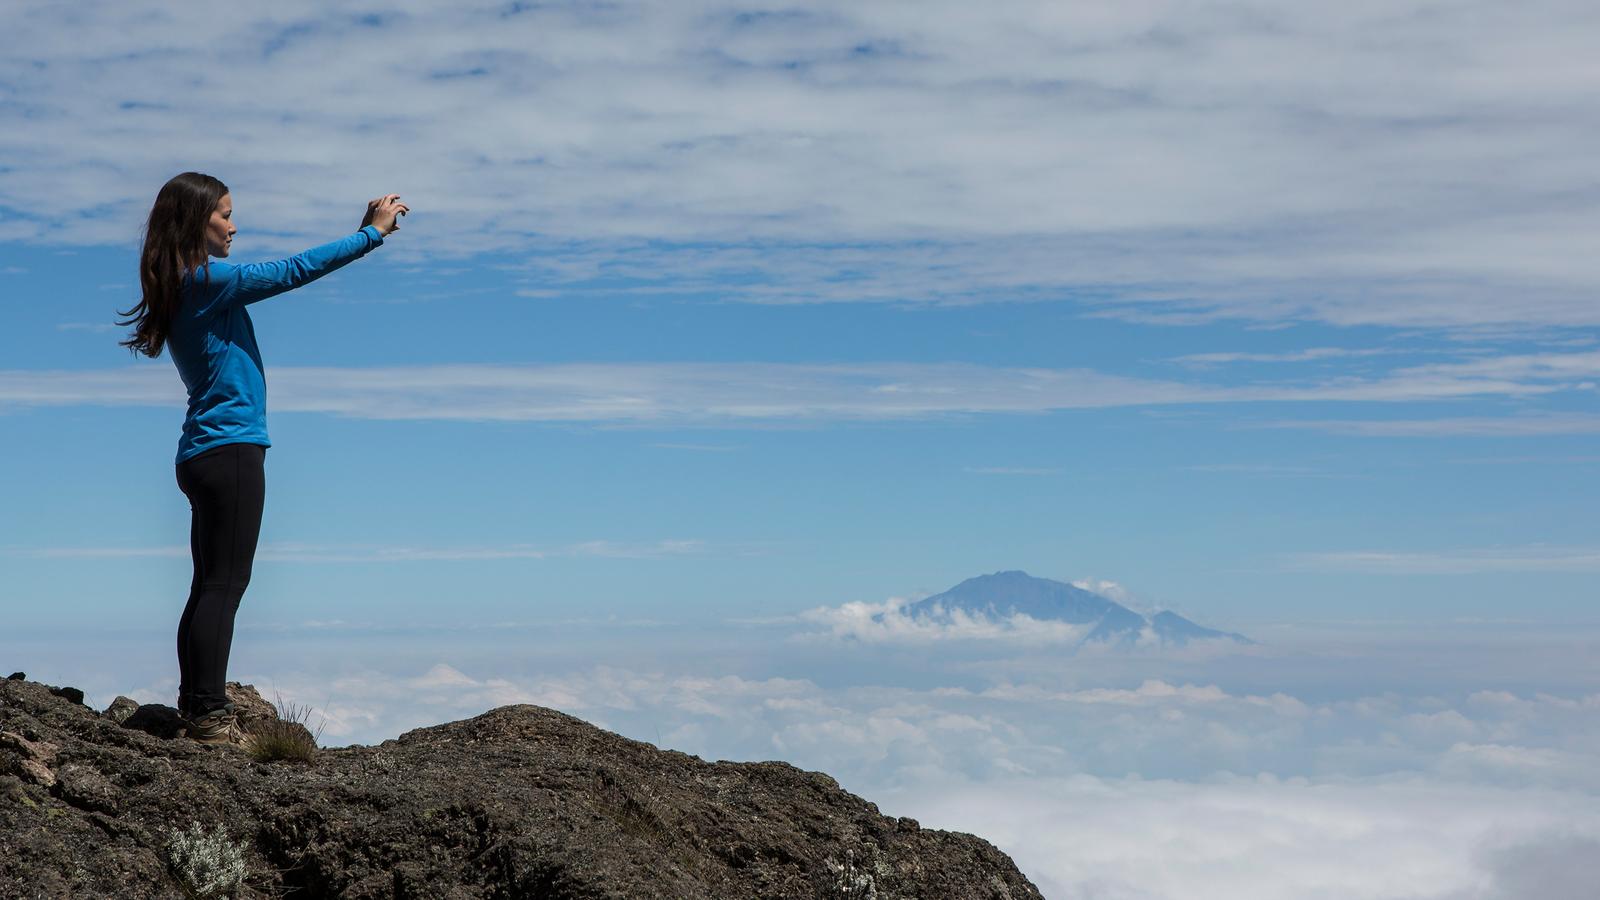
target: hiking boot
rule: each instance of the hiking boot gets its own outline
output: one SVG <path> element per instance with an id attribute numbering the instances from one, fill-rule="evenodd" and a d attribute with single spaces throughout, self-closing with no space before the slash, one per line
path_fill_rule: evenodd
<path id="1" fill-rule="evenodd" d="M 188 720 L 188 736 L 197 742 L 205 744 L 220 745 L 249 746 L 249 737 L 239 725 L 237 717 L 231 705 Z"/>

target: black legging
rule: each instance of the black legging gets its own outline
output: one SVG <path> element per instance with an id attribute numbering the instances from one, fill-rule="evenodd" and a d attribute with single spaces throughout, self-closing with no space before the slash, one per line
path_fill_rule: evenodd
<path id="1" fill-rule="evenodd" d="M 264 501 L 264 460 L 266 448 L 258 445 L 237 443 L 216 448 L 177 464 L 177 482 L 191 503 L 191 552 L 195 569 L 189 596 L 178 627 L 177 643 L 180 671 L 179 710 L 190 716 L 202 715 L 226 705 L 225 680 L 236 612 L 249 581 L 261 523 Z"/>

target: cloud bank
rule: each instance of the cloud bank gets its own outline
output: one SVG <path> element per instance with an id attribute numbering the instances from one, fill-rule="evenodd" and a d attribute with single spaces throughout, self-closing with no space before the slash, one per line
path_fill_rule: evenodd
<path id="1" fill-rule="evenodd" d="M 971 830 L 1005 847 L 1051 900 L 1286 900 L 1582 900 L 1593 893 L 1589 861 L 1600 847 L 1600 818 L 1588 797 L 1547 790 L 1520 791 L 1412 777 L 1344 779 L 1221 776 L 1199 782 L 1084 777 L 931 785 L 887 796 L 882 805 L 916 807 L 924 825 Z"/>
<path id="2" fill-rule="evenodd" d="M 1600 745 L 1600 696 L 1481 691 L 1459 699 L 1388 694 L 1324 702 L 1153 679 L 1131 687 L 1053 688 L 1040 682 L 1001 684 L 979 691 L 950 687 L 823 686 L 812 680 L 599 668 L 531 678 L 479 675 L 442 663 L 404 679 L 352 675 L 317 688 L 364 702 L 330 707 L 339 731 L 395 721 L 378 709 L 448 718 L 502 703 L 529 702 L 555 706 L 639 738 L 715 758 L 780 758 L 832 773 L 892 814 L 982 835 L 1011 853 L 1048 896 L 1084 900 L 1276 900 L 1287 896 L 1323 900 L 1517 900 L 1533 896 L 1577 900 L 1588 895 L 1587 858 L 1600 844 L 1593 761 Z"/>
<path id="3" fill-rule="evenodd" d="M 1046 644 L 996 643 L 987 655 L 951 652 L 956 643 L 793 645 L 766 630 L 650 629 L 611 623 L 566 627 L 548 623 L 477 636 L 426 630 L 412 637 L 388 631 L 364 639 L 358 627 L 319 637 L 308 632 L 246 640 L 235 675 L 327 715 L 326 742 L 375 742 L 416 726 L 464 718 L 505 703 L 535 703 L 557 708 L 628 736 L 713 759 L 780 759 L 829 773 L 891 814 L 979 834 L 1013 855 L 1048 896 L 1089 900 L 1278 900 L 1287 896 L 1331 900 L 1499 900 L 1586 897 L 1590 857 L 1600 841 L 1600 697 L 1584 641 L 1529 646 L 1549 672 L 1569 670 L 1588 685 L 1529 687 L 1529 667 L 1484 665 L 1484 629 L 1473 639 L 1397 648 L 1390 652 L 1337 640 L 1263 656 L 1205 660 L 1073 661 Z M 136 699 L 169 703 L 175 686 L 164 654 Z M 127 661 L 104 683 L 126 693 Z"/>

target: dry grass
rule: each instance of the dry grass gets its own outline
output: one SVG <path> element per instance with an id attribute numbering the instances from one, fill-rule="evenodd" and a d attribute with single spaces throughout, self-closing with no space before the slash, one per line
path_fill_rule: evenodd
<path id="1" fill-rule="evenodd" d="M 278 719 L 256 721 L 250 728 L 249 754 L 258 762 L 282 761 L 308 763 L 313 760 L 320 736 L 327 721 L 322 718 L 314 732 L 307 726 L 313 709 L 308 705 L 287 703 L 275 695 L 274 704 L 278 714 Z"/>

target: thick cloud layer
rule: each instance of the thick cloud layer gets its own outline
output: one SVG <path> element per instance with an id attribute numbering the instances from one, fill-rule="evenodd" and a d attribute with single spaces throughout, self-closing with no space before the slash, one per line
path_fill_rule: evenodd
<path id="1" fill-rule="evenodd" d="M 1051 900 L 1512 900 L 1579 900 L 1593 895 L 1589 861 L 1600 844 L 1600 820 L 1592 796 L 1547 790 L 1511 790 L 1423 777 L 1294 779 L 1219 777 L 1193 782 L 1083 776 L 1003 782 L 930 784 L 885 798 L 885 805 L 916 807 L 926 824 L 977 832 L 1007 848 Z"/>
<path id="2" fill-rule="evenodd" d="M 1588 61 L 1598 27 L 1591 6 L 1564 0 L 1505 7 L 1479 2 L 1310 5 L 1154 2 L 1107 7 L 1021 1 L 983 9 L 956 2 L 818 3 L 397 3 L 317 4 L 297 0 L 223 16 L 191 16 L 159 3 L 7 3 L 0 24 L 14 49 L 0 64 L 0 241 L 131 242 L 155 187 L 181 167 L 214 170 L 234 187 L 242 237 L 263 248 L 298 249 L 367 197 L 392 188 L 414 202 L 428 241 L 397 253 L 516 253 L 530 272 L 529 288 L 580 287 L 601 276 L 649 290 L 708 290 L 755 302 L 973 302 L 1070 296 L 1120 316 L 1182 322 L 1227 317 L 1456 327 L 1595 324 L 1599 270 L 1587 248 L 1597 73 Z"/>

